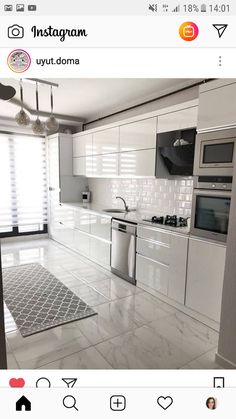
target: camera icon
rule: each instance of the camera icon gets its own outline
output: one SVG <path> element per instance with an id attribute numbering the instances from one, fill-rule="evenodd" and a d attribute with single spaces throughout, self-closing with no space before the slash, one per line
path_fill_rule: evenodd
<path id="1" fill-rule="evenodd" d="M 13 25 L 9 27 L 8 28 L 8 38 L 17 38 L 22 39 L 24 36 L 24 28 L 16 24 L 14 25 Z"/>

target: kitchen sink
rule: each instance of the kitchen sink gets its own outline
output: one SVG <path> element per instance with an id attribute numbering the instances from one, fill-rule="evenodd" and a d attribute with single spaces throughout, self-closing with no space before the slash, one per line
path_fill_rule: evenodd
<path id="1" fill-rule="evenodd" d="M 104 212 L 111 213 L 124 213 L 127 211 L 120 209 L 116 209 L 112 208 L 114 209 L 103 209 Z"/>

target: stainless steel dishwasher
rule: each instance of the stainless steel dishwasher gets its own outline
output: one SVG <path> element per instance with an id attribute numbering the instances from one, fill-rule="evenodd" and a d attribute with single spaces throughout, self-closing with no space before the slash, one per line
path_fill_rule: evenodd
<path id="1" fill-rule="evenodd" d="M 112 222 L 112 241 L 111 264 L 111 271 L 120 277 L 136 285 L 135 275 L 136 253 L 136 236 L 137 226 L 134 224 L 113 219 Z"/>

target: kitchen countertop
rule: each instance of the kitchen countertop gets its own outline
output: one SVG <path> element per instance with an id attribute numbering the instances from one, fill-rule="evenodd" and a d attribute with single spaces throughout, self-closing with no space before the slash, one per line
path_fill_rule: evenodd
<path id="1" fill-rule="evenodd" d="M 176 227 L 168 226 L 160 224 L 153 223 L 146 219 L 151 218 L 151 215 L 144 212 L 137 211 L 133 211 L 126 213 L 114 213 L 110 212 L 108 213 L 104 211 L 104 206 L 98 205 L 92 203 L 86 204 L 75 202 L 77 203 L 62 203 L 63 206 L 67 206 L 84 210 L 88 210 L 107 217 L 125 221 L 137 224 L 141 224 L 145 226 L 150 226 L 156 228 L 178 233 L 178 234 L 189 235 L 190 233 L 190 227 Z"/>

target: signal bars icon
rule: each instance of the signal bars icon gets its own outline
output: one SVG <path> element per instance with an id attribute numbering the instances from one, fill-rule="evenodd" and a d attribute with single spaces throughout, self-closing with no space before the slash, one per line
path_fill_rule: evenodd
<path id="1" fill-rule="evenodd" d="M 180 11 L 180 5 L 176 6 L 172 11 L 174 13 L 179 13 Z"/>

